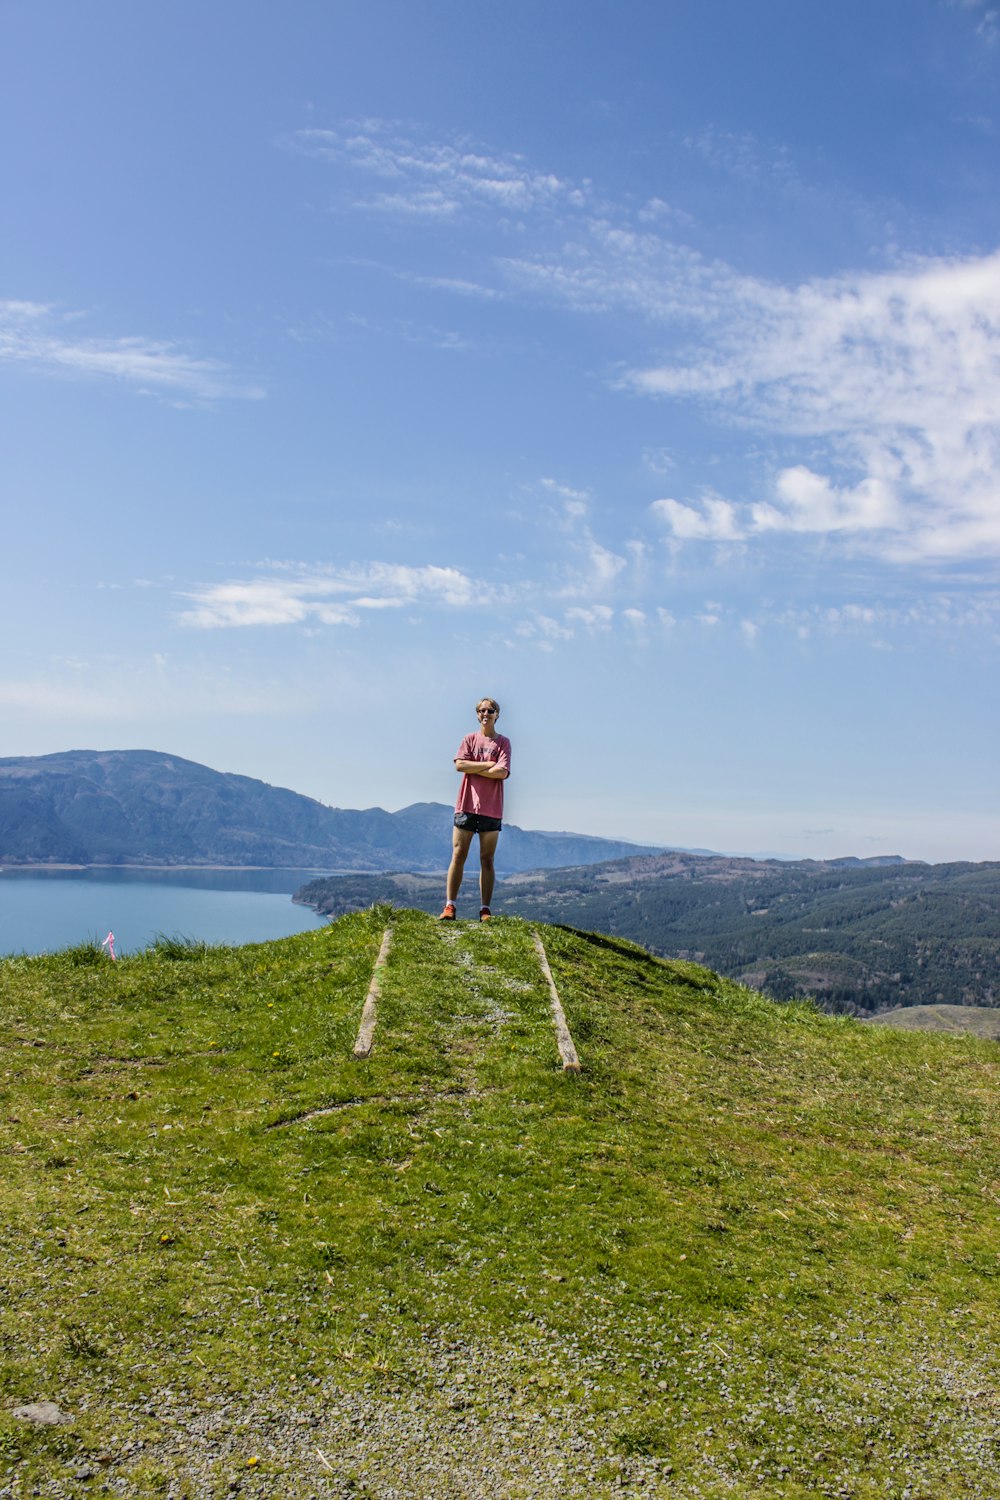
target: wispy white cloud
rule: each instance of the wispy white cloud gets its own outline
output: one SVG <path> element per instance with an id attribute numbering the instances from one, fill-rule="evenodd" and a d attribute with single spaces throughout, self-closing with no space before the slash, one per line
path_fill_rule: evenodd
<path id="1" fill-rule="evenodd" d="M 819 603 L 807 607 L 763 605 L 754 611 L 740 613 L 717 606 L 706 607 L 705 614 L 715 614 L 724 625 L 738 624 L 746 640 L 753 643 L 773 633 L 790 634 L 803 641 L 816 637 L 851 638 L 885 650 L 894 642 L 901 646 L 925 636 L 939 641 L 945 633 L 957 637 L 968 631 L 981 637 L 992 633 L 1000 640 L 1000 592 L 987 589 L 980 594 L 960 596 L 950 593 L 934 593 L 907 601 L 896 602 L 849 600 Z"/>
<path id="2" fill-rule="evenodd" d="M 470 213 L 516 216 L 541 209 L 584 205 L 587 195 L 585 187 L 570 183 L 550 173 L 533 170 L 520 155 L 482 152 L 468 143 L 446 143 L 416 139 L 414 132 L 406 133 L 395 121 L 361 120 L 325 129 L 316 128 L 301 130 L 292 137 L 292 144 L 299 150 L 334 163 L 343 164 L 387 182 L 387 188 L 363 201 L 363 206 L 386 213 L 432 220 L 451 220 Z"/>
<path id="3" fill-rule="evenodd" d="M 994 45 L 1000 38 L 1000 11 L 988 0 L 945 0 L 949 7 L 970 11 L 976 15 L 976 34 L 987 44 Z"/>
<path id="4" fill-rule="evenodd" d="M 584 578 L 576 581 L 568 587 L 575 591 L 583 587 L 587 589 L 604 591 L 611 586 L 627 567 L 627 560 L 596 540 L 588 530 L 584 529 L 579 542 L 579 549 L 585 561 Z"/>
<path id="5" fill-rule="evenodd" d="M 541 480 L 542 489 L 557 502 L 557 523 L 569 542 L 569 560 L 559 592 L 563 597 L 590 596 L 607 592 L 628 567 L 628 559 L 606 547 L 594 535 L 588 519 L 590 496 L 588 492 L 576 489 L 550 478 Z"/>
<path id="6" fill-rule="evenodd" d="M 803 184 L 787 146 L 767 146 L 750 132 L 734 132 L 712 124 L 685 137 L 684 145 L 712 167 L 754 184 L 765 180 L 787 188 L 801 190 Z"/>
<path id="7" fill-rule="evenodd" d="M 664 447 L 649 447 L 644 450 L 642 455 L 644 464 L 652 473 L 662 476 L 669 474 L 676 468 L 677 459 L 675 454 L 671 449 Z"/>
<path id="8" fill-rule="evenodd" d="M 49 304 L 0 300 L 0 361 L 19 362 L 51 373 L 111 379 L 174 399 L 213 400 L 223 398 L 260 399 L 265 393 L 260 386 L 247 382 L 222 361 L 192 355 L 173 343 L 140 337 L 105 338 L 87 337 L 79 333 L 80 316 L 60 312 Z"/>
<path id="9" fill-rule="evenodd" d="M 676 323 L 680 328 L 702 328 L 711 321 L 724 328 L 728 309 L 742 284 L 739 275 L 724 264 L 708 261 L 695 250 L 649 229 L 640 231 L 630 225 L 627 214 L 606 208 L 601 214 L 581 215 L 577 224 L 567 224 L 565 236 L 557 249 L 503 257 L 498 262 L 511 287 L 528 296 L 566 303 L 580 311 L 594 314 L 628 311 L 655 325 Z"/>
<path id="10" fill-rule="evenodd" d="M 894 642 L 902 647 L 928 635 L 939 641 L 945 633 L 958 637 L 965 632 L 1000 632 L 1000 592 L 993 590 L 971 597 L 940 593 L 896 603 L 850 599 L 795 608 L 768 602 L 748 611 L 745 601 L 735 606 L 717 598 L 671 609 L 650 599 L 618 609 L 605 604 L 567 606 L 560 619 L 529 610 L 514 631 L 517 636 L 548 647 L 584 634 L 623 632 L 631 643 L 645 644 L 650 638 L 650 627 L 658 625 L 663 633 L 686 640 L 698 633 L 723 634 L 748 646 L 762 645 L 766 640 L 789 634 L 804 642 L 812 638 L 851 638 L 869 647 L 890 650 Z"/>
<path id="11" fill-rule="evenodd" d="M 682 540 L 736 541 L 746 534 L 736 506 L 722 498 L 709 495 L 701 501 L 700 508 L 668 498 L 653 502 L 650 508 L 654 515 L 666 522 L 675 537 Z"/>
<path id="12" fill-rule="evenodd" d="M 1000 552 L 1000 254 L 908 262 L 878 272 L 856 272 L 786 284 L 746 274 L 683 243 L 684 226 L 661 199 L 635 208 L 598 198 L 593 186 L 539 170 L 520 156 L 420 138 L 390 122 L 364 121 L 296 136 L 298 148 L 347 166 L 384 186 L 383 205 L 416 213 L 480 215 L 498 234 L 518 219 L 517 253 L 486 252 L 471 276 L 457 278 L 456 295 L 510 295 L 614 317 L 676 351 L 668 358 L 626 360 L 614 383 L 634 395 L 699 404 L 708 420 L 766 434 L 769 468 L 750 472 L 744 497 L 720 497 L 699 484 L 695 497 L 678 492 L 658 502 L 656 514 L 676 542 L 757 542 L 818 537 L 895 564 L 960 563 Z M 689 136 L 686 146 L 716 169 L 809 195 L 788 149 L 710 127 Z M 591 577 L 616 577 L 615 553 L 603 556 L 594 544 Z M 970 0 L 968 7 L 985 23 L 995 10 Z M 450 278 L 429 278 L 444 289 Z"/>
<path id="13" fill-rule="evenodd" d="M 828 533 L 839 531 L 892 530 L 904 523 L 902 507 L 891 487 L 881 478 L 868 477 L 853 488 L 837 487 L 804 466 L 795 466 L 779 473 L 775 486 L 778 505 L 762 503 L 750 507 L 754 526 L 758 531 L 775 530 Z"/>
<path id="14" fill-rule="evenodd" d="M 289 566 L 270 568 L 256 576 L 208 586 L 185 595 L 191 605 L 180 616 L 181 623 L 199 629 L 210 629 L 290 625 L 357 626 L 365 611 L 378 611 L 420 604 L 469 608 L 478 596 L 474 581 L 457 569 L 431 565 L 415 567 L 377 562 L 338 570 Z"/>
<path id="15" fill-rule="evenodd" d="M 622 621 L 632 631 L 635 641 L 644 645 L 648 640 L 648 617 L 645 610 L 634 607 L 627 607 L 621 613 Z"/>
<path id="16" fill-rule="evenodd" d="M 368 615 L 407 608 L 413 628 L 420 628 L 418 611 L 427 629 L 441 630 L 440 610 L 460 618 L 500 599 L 511 618 L 511 638 L 548 653 L 581 638 L 616 634 L 633 646 L 646 647 L 655 637 L 688 640 L 704 634 L 718 635 L 748 646 L 764 646 L 769 640 L 790 635 L 804 642 L 814 638 L 851 638 L 871 648 L 888 649 L 932 636 L 938 643 L 946 633 L 957 639 L 967 631 L 1000 639 L 1000 591 L 985 586 L 976 591 L 936 592 L 893 601 L 882 598 L 830 599 L 803 607 L 770 600 L 748 608 L 746 600 L 730 601 L 722 596 L 694 599 L 660 577 L 643 581 L 634 571 L 616 579 L 613 593 L 601 599 L 598 591 L 555 590 L 542 578 L 525 576 L 514 585 L 486 577 L 477 580 L 454 568 L 430 565 L 419 567 L 374 562 L 338 569 L 268 563 L 238 579 L 188 592 L 181 623 L 198 630 L 296 626 L 309 632 L 326 627 L 360 627 Z"/>
<path id="17" fill-rule="evenodd" d="M 417 345 L 422 345 L 449 352 L 463 352 L 473 347 L 472 340 L 452 329 L 444 329 L 430 325 L 419 325 L 406 322 L 397 325 L 399 336 L 404 342 Z"/>
<path id="18" fill-rule="evenodd" d="M 840 534 L 892 561 L 962 560 L 1000 551 L 1000 254 L 958 261 L 927 262 L 891 273 L 837 278 L 787 290 L 749 279 L 736 284 L 724 273 L 719 287 L 730 300 L 727 326 L 719 328 L 714 302 L 703 307 L 708 338 L 689 358 L 631 371 L 627 383 L 639 393 L 671 399 L 694 398 L 708 408 L 774 435 L 826 442 L 826 472 L 798 462 L 776 472 L 768 499 L 723 511 L 716 500 L 696 505 L 663 501 L 657 511 L 679 539 L 773 532 Z"/>
<path id="19" fill-rule="evenodd" d="M 696 221 L 691 214 L 657 197 L 653 197 L 647 201 L 639 211 L 637 216 L 640 224 L 672 223 L 676 226 L 687 228 L 693 227 Z"/>
<path id="20" fill-rule="evenodd" d="M 566 611 L 566 620 L 578 623 L 593 633 L 609 631 L 614 617 L 614 610 L 608 606 L 599 604 L 587 607 L 572 607 Z"/>
<path id="21" fill-rule="evenodd" d="M 433 290 L 440 290 L 466 298 L 493 300 L 502 295 L 497 288 L 478 282 L 456 277 L 420 275 L 405 271 L 392 273 L 409 282 Z"/>
<path id="22" fill-rule="evenodd" d="M 585 514 L 590 500 L 590 495 L 589 491 L 577 489 L 560 482 L 550 477 L 543 477 L 541 481 L 542 488 L 551 495 L 557 497 L 562 503 L 567 514 L 577 516 Z"/>
<path id="23" fill-rule="evenodd" d="M 558 620 L 549 614 L 533 611 L 518 622 L 514 629 L 515 636 L 532 643 L 533 649 L 552 652 L 556 644 L 573 640 L 574 632 L 567 623 Z"/>

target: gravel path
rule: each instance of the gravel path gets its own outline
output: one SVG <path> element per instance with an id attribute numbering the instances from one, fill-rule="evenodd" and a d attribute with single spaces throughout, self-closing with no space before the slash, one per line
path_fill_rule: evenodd
<path id="1" fill-rule="evenodd" d="M 88 1494 L 192 1500 L 239 1495 L 252 1497 L 397 1500 L 544 1500 L 622 1494 L 645 1497 L 701 1493 L 667 1488 L 668 1462 L 651 1457 L 623 1457 L 615 1452 L 613 1412 L 600 1425 L 573 1403 L 557 1396 L 549 1403 L 536 1381 L 525 1397 L 521 1362 L 464 1344 L 428 1340 L 426 1365 L 417 1383 L 369 1382 L 354 1392 L 319 1382 L 289 1403 L 288 1393 L 264 1393 L 251 1400 L 225 1395 L 196 1410 L 188 1398 L 168 1390 L 141 1406 L 112 1402 L 121 1436 L 101 1454 L 67 1463 L 63 1474 L 26 1490 L 0 1480 L 0 1500 L 37 1496 L 65 1500 Z"/>
<path id="2" fill-rule="evenodd" d="M 134 1500 L 222 1500 L 234 1495 L 261 1500 L 611 1500 L 624 1494 L 643 1500 L 715 1500 L 812 1495 L 832 1500 L 877 1494 L 899 1500 L 961 1496 L 968 1500 L 995 1500 L 1000 1493 L 1000 1434 L 993 1388 L 984 1368 L 945 1366 L 931 1349 L 900 1370 L 891 1389 L 868 1384 L 850 1391 L 835 1379 L 806 1392 L 771 1381 L 758 1382 L 753 1401 L 718 1338 L 686 1330 L 679 1344 L 653 1341 L 653 1327 L 617 1321 L 618 1342 L 627 1337 L 650 1380 L 662 1390 L 680 1375 L 686 1401 L 705 1403 L 705 1441 L 675 1461 L 637 1451 L 623 1436 L 643 1431 L 645 1413 L 616 1401 L 615 1365 L 623 1355 L 602 1356 L 610 1341 L 582 1342 L 544 1327 L 524 1328 L 517 1344 L 478 1344 L 448 1330 L 428 1331 L 418 1346 L 407 1345 L 394 1371 L 348 1388 L 331 1379 L 243 1396 L 228 1392 L 198 1399 L 168 1388 L 137 1404 L 116 1390 L 75 1411 L 66 1404 L 67 1425 L 58 1427 L 61 1454 L 43 1481 L 29 1485 L 0 1467 L 0 1500 L 78 1500 L 96 1494 Z M 779 1443 L 780 1424 L 800 1406 L 819 1407 L 828 1434 L 857 1433 L 838 1464 Z M 925 1439 L 914 1449 L 886 1431 L 900 1401 L 921 1417 Z M 733 1439 L 748 1425 L 764 1436 L 751 1472 L 725 1462 Z M 115 1434 L 98 1450 L 85 1451 L 75 1433 L 90 1417 Z M 845 1325 L 844 1336 L 860 1349 L 878 1333 Z"/>

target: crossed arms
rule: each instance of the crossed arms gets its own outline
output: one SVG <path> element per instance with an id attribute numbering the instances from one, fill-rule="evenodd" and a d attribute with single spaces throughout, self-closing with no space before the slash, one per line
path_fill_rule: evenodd
<path id="1" fill-rule="evenodd" d="M 506 779 L 509 775 L 508 769 L 499 763 L 457 759 L 454 763 L 457 772 L 461 774 L 482 776 L 487 779 L 500 780 Z"/>

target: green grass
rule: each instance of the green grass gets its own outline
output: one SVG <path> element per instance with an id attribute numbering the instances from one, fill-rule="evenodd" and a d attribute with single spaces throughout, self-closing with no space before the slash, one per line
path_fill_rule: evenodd
<path id="1" fill-rule="evenodd" d="M 0 964 L 0 1495 L 85 1493 L 223 1495 L 235 1469 L 246 1494 L 386 1494 L 402 1460 L 388 1439 L 360 1477 L 331 1449 L 310 1474 L 235 1420 L 216 1438 L 198 1428 L 197 1413 L 238 1409 L 293 1424 L 305 1409 L 379 1413 L 420 1410 L 432 1445 L 460 1405 L 485 1447 L 539 1420 L 579 1436 L 591 1467 L 584 1474 L 567 1446 L 563 1493 L 773 1497 L 995 1497 L 1000 1491 L 996 1394 L 999 1062 L 994 1044 L 862 1025 L 802 1006 L 780 1006 L 692 964 L 657 961 L 627 943 L 553 927 L 541 930 L 585 1072 L 561 1072 L 529 926 L 513 919 L 443 928 L 422 912 L 396 912 L 372 1057 L 354 1062 L 350 1050 L 389 908 L 378 908 L 281 942 L 229 950 L 168 942 L 114 964 L 92 947 Z M 58 1400 L 73 1424 L 36 1431 L 9 1415 L 21 1401 Z M 474 1495 L 443 1445 L 432 1495 Z M 499 1496 L 544 1494 L 514 1468 Z M 210 1483 L 190 1456 L 220 1452 Z M 82 1461 L 95 1477 L 72 1480 Z"/>
<path id="2" fill-rule="evenodd" d="M 887 1011 L 872 1019 L 878 1023 L 906 1029 L 921 1029 L 947 1032 L 955 1036 L 970 1035 L 1000 1041 L 1000 1010 L 994 1007 L 937 1004 L 906 1007 Z"/>

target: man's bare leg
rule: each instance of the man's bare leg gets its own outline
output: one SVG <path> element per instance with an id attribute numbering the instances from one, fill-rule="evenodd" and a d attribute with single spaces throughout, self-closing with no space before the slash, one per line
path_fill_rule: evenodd
<path id="1" fill-rule="evenodd" d="M 479 833 L 480 859 L 480 887 L 482 906 L 490 907 L 495 881 L 494 857 L 499 837 L 499 831 Z"/>
<path id="2" fill-rule="evenodd" d="M 470 831 L 453 828 L 453 853 L 447 875 L 446 890 L 446 902 L 450 904 L 456 902 L 463 878 L 466 859 L 471 845 L 473 835 Z"/>

